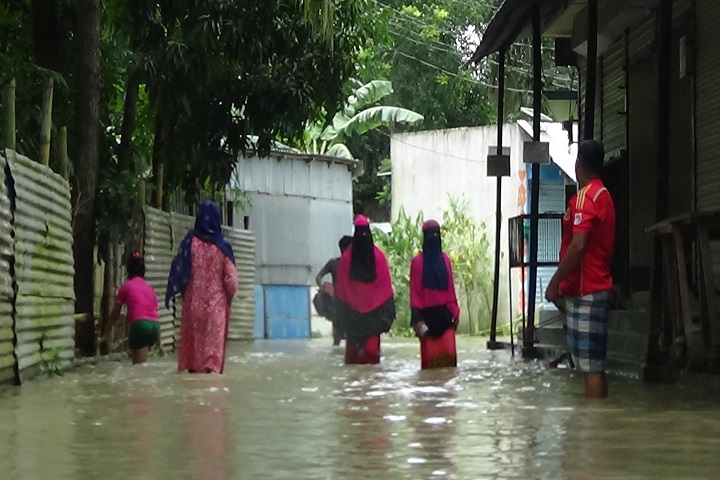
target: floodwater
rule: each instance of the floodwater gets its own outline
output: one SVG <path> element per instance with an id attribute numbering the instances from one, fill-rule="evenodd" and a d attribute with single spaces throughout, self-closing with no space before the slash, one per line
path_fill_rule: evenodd
<path id="1" fill-rule="evenodd" d="M 681 479 L 720 478 L 720 419 L 717 396 L 703 387 L 644 385 L 633 379 L 611 378 L 611 400 L 591 403 L 583 400 L 580 379 L 567 370 L 548 371 L 540 364 L 512 360 L 507 352 L 487 352 L 481 340 L 462 339 L 459 344 L 461 363 L 457 370 L 420 372 L 415 341 L 384 341 L 381 366 L 344 366 L 340 350 L 329 347 L 327 339 L 304 342 L 263 342 L 231 346 L 225 376 L 196 376 L 176 374 L 173 356 L 153 360 L 144 366 L 107 362 L 78 369 L 61 377 L 34 381 L 0 396 L 0 479 L 94 479 L 498 479 L 511 478 L 534 479 Z"/>

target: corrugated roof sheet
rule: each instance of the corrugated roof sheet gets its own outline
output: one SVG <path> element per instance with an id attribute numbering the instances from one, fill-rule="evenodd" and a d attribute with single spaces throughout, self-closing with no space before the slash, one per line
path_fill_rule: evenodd
<path id="1" fill-rule="evenodd" d="M 493 17 L 482 36 L 482 40 L 468 63 L 473 64 L 492 54 L 506 49 L 520 37 L 530 32 L 529 27 L 532 21 L 533 9 L 536 5 L 540 8 L 541 22 L 545 23 L 565 4 L 560 0 L 505 0 Z"/>
<path id="2" fill-rule="evenodd" d="M 17 289 L 15 327 L 17 340 L 16 353 L 21 379 L 23 370 L 33 367 L 42 366 L 43 361 L 69 363 L 74 357 L 74 325 L 73 318 L 75 297 L 73 284 L 74 270 L 70 191 L 67 181 L 55 173 L 51 169 L 13 152 L 9 154 L 9 168 L 15 190 L 14 233 L 14 255 Z"/>

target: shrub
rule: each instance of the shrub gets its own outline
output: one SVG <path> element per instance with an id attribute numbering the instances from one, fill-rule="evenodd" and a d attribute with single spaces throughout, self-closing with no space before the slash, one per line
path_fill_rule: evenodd
<path id="1" fill-rule="evenodd" d="M 444 211 L 441 219 L 442 227 L 443 249 L 452 260 L 455 284 L 461 308 L 461 330 L 473 334 L 489 332 L 492 288 L 492 265 L 491 246 L 485 224 L 477 222 L 469 216 L 467 202 L 450 197 L 449 207 Z M 422 224 L 424 220 L 422 213 L 412 219 L 402 209 L 397 218 L 392 224 L 392 232 L 389 236 L 379 232 L 375 234 L 375 242 L 387 255 L 391 275 L 395 289 L 397 316 L 393 331 L 397 334 L 407 331 L 410 322 L 409 283 L 410 264 L 412 259 L 422 248 Z"/>

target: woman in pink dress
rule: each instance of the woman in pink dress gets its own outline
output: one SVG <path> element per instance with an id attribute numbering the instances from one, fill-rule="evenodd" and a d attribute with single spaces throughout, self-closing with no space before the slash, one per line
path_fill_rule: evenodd
<path id="1" fill-rule="evenodd" d="M 165 304 L 168 309 L 171 300 L 175 295 L 182 294 L 182 319 L 178 357 L 178 370 L 193 373 L 222 373 L 224 369 L 226 347 L 229 323 L 231 301 L 237 290 L 237 275 L 233 250 L 231 246 L 222 235 L 220 210 L 218 204 L 211 202 L 205 202 L 200 205 L 194 229 L 190 231 L 180 245 L 180 250 L 173 262 L 169 278 Z"/>
<path id="2" fill-rule="evenodd" d="M 460 313 L 454 284 L 451 261 L 442 250 L 440 227 L 437 221 L 429 220 L 423 224 L 423 252 L 415 256 L 411 262 L 410 281 L 411 324 L 420 340 L 422 369 L 452 367 L 457 366 L 457 358 L 455 333 Z"/>

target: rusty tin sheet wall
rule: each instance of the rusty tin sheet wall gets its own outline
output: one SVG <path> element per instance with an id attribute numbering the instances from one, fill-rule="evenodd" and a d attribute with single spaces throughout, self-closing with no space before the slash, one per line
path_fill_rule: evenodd
<path id="1" fill-rule="evenodd" d="M 179 300 L 175 302 L 174 312 L 164 308 L 164 295 L 170 266 L 182 240 L 194 224 L 194 218 L 186 215 L 166 213 L 150 207 L 145 207 L 145 249 L 144 254 L 146 258 L 147 280 L 155 288 L 161 304 L 160 309 L 164 345 L 178 345 L 180 334 L 180 322 L 182 314 L 182 305 Z M 238 293 L 232 307 L 229 338 L 235 340 L 251 340 L 253 336 L 253 329 L 255 313 L 254 290 L 255 280 L 255 244 L 254 237 L 250 231 L 223 227 L 224 234 L 234 248 L 238 270 Z"/>
<path id="2" fill-rule="evenodd" d="M 170 214 L 150 207 L 144 207 L 144 254 L 146 266 L 146 280 L 154 289 L 158 297 L 162 340 L 163 346 L 171 348 L 175 347 L 173 315 L 171 310 L 166 309 L 164 303 L 168 275 L 174 254 L 170 221 Z"/>
<path id="3" fill-rule="evenodd" d="M 17 341 L 16 355 L 20 372 L 31 367 L 41 367 L 43 361 L 68 362 L 74 357 L 74 323 L 73 318 L 75 297 L 73 284 L 74 270 L 70 191 L 67 182 L 48 168 L 20 155 L 10 154 L 9 165 L 15 192 L 15 208 L 13 225 L 15 237 L 14 254 L 17 289 L 15 325 Z"/>
<path id="4" fill-rule="evenodd" d="M 175 301 L 174 312 L 164 308 L 164 295 L 170 266 L 182 240 L 194 224 L 194 218 L 184 215 L 166 213 L 150 207 L 145 207 L 145 240 L 144 251 L 147 272 L 145 277 L 158 293 L 164 345 L 176 345 L 180 337 L 180 321 L 182 314 L 182 306 L 180 301 Z M 255 241 L 251 232 L 223 227 L 224 234 L 233 247 L 235 252 L 238 270 L 238 293 L 232 307 L 229 337 L 234 340 L 251 340 L 253 336 L 253 328 L 255 312 L 254 295 L 255 273 Z"/>
<path id="5" fill-rule="evenodd" d="M 194 226 L 194 218 L 186 215 L 174 213 L 171 216 L 171 225 L 172 239 L 174 250 L 173 254 L 176 254 L 182 241 L 187 234 Z M 182 302 L 180 298 L 177 298 L 175 302 L 174 319 L 174 325 L 176 338 L 176 342 L 179 344 L 181 332 Z"/>
<path id="6" fill-rule="evenodd" d="M 252 340 L 255 315 L 255 297 L 254 293 L 255 283 L 255 238 L 251 231 L 228 228 L 223 228 L 224 234 L 233 247 L 235 255 L 238 274 L 238 291 L 232 305 L 231 320 L 228 337 L 232 340 Z"/>
<path id="7" fill-rule="evenodd" d="M 11 206 L 6 183 L 5 167 L 7 163 L 4 154 L 0 156 L 0 383 L 8 383 L 14 379 L 15 358 L 13 352 L 13 309 L 12 304 L 14 295 L 10 267 L 13 254 L 12 221 Z"/>
<path id="8" fill-rule="evenodd" d="M 228 334 L 229 340 L 252 340 L 255 314 L 255 239 L 251 231 L 223 227 L 223 233 L 232 246 L 235 253 L 235 260 L 238 272 L 238 290 L 234 300 L 230 314 L 230 328 Z M 173 213 L 172 218 L 172 231 L 173 241 L 176 251 L 185 236 L 195 224 L 195 218 Z M 182 313 L 182 303 L 177 302 L 175 313 L 177 329 L 177 338 L 180 338 L 179 326 Z"/>

